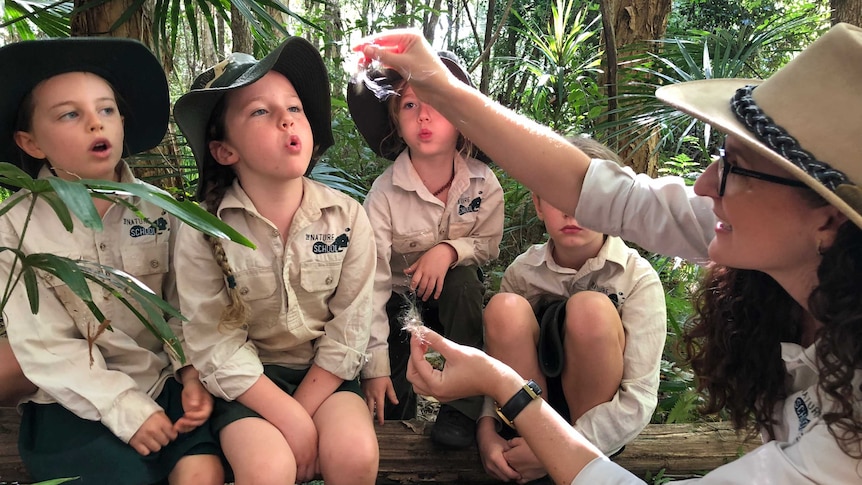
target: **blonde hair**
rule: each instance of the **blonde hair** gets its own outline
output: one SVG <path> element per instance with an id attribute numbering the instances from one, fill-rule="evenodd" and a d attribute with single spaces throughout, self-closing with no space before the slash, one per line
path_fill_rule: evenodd
<path id="1" fill-rule="evenodd" d="M 229 300 L 228 304 L 221 313 L 219 324 L 219 329 L 236 329 L 247 323 L 249 316 L 249 307 L 241 296 L 233 270 L 229 262 L 220 238 L 204 235 L 210 245 L 213 256 L 224 274 Z M 232 185 L 235 175 L 232 168 L 217 164 L 209 152 L 205 162 L 207 166 L 206 177 L 201 177 L 198 183 L 203 184 L 203 201 L 208 211 L 217 217 L 217 211 L 228 188 Z M 207 135 L 207 147 L 209 141 L 214 140 L 220 141 L 224 139 L 225 130 L 224 111 L 226 111 L 226 103 L 223 98 L 214 109 L 208 124 Z"/>
<path id="2" fill-rule="evenodd" d="M 565 137 L 567 141 L 581 150 L 592 159 L 599 159 L 612 161 L 618 164 L 622 164 L 622 161 L 617 153 L 616 153 L 607 146 L 586 134 L 579 134 Z"/>

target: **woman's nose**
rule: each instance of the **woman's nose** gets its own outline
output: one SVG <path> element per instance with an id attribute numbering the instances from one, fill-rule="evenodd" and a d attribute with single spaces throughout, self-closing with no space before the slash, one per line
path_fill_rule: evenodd
<path id="1" fill-rule="evenodd" d="M 718 163 L 713 162 L 707 166 L 707 167 L 697 178 L 694 185 L 694 191 L 697 195 L 715 198 L 719 197 Z"/>

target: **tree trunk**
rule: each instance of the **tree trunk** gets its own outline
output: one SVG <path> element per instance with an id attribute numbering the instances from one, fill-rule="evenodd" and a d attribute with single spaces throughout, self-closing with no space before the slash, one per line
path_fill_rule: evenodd
<path id="1" fill-rule="evenodd" d="M 832 9 L 832 13 L 831 20 L 833 25 L 840 22 L 846 22 L 858 26 L 862 26 L 862 0 L 830 0 L 830 6 Z"/>
<path id="2" fill-rule="evenodd" d="M 71 31 L 71 36 L 98 36 L 121 37 L 136 39 L 149 44 L 150 37 L 149 24 L 143 23 L 143 11 L 141 8 L 125 22 L 112 30 L 112 25 L 120 18 L 122 14 L 134 4 L 134 0 L 116 0 L 103 3 L 78 11 L 93 1 L 90 0 L 74 0 L 74 5 L 77 12 L 70 19 Z"/>
<path id="3" fill-rule="evenodd" d="M 607 58 L 615 58 L 615 51 L 623 46 L 629 46 L 626 53 L 636 54 L 646 52 L 652 46 L 642 42 L 663 38 L 666 32 L 667 24 L 672 5 L 672 0 L 603 0 L 602 11 L 613 16 L 608 23 L 613 26 L 611 38 L 615 40 L 615 46 L 606 45 Z M 623 162 L 639 173 L 646 173 L 652 176 L 657 174 L 658 162 L 656 150 L 658 133 L 634 134 L 624 140 L 612 140 L 608 143 L 617 150 Z M 607 86 L 617 87 L 617 79 L 611 78 L 603 80 Z M 638 147 L 634 140 L 645 138 L 649 141 Z M 614 73 L 617 69 L 606 66 L 605 72 Z"/>
<path id="4" fill-rule="evenodd" d="M 250 54 L 253 54 L 253 40 L 249 23 L 242 15 L 236 7 L 232 5 L 230 13 L 230 23 L 232 43 L 232 51 Z"/>
<path id="5" fill-rule="evenodd" d="M 433 41 L 434 35 L 439 19 L 439 14 L 441 7 L 442 0 L 434 0 L 429 9 L 424 16 L 423 23 L 423 36 L 430 41 Z"/>
<path id="6" fill-rule="evenodd" d="M 113 25 L 135 2 L 131 0 L 114 0 L 79 10 L 70 20 L 72 36 L 101 36 L 130 38 L 138 40 L 146 44 L 153 50 L 151 10 L 152 6 L 146 2 L 141 6 L 123 23 L 115 27 Z M 171 163 L 165 164 L 165 160 L 171 161 L 178 160 L 176 145 L 169 141 L 149 152 L 136 155 L 127 159 L 137 177 L 164 188 L 182 186 L 182 182 L 176 169 Z M 170 76 L 173 65 L 173 56 L 168 46 L 160 46 L 161 62 L 166 76 Z M 74 0 L 76 10 L 92 2 L 87 0 Z M 168 139 L 174 139 L 171 134 Z"/>

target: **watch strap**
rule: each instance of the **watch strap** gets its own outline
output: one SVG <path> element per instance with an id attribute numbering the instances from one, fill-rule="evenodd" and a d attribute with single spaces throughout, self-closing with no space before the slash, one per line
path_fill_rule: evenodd
<path id="1" fill-rule="evenodd" d="M 505 423 L 514 428 L 514 420 L 521 411 L 531 402 L 539 397 L 543 393 L 541 388 L 534 380 L 530 380 L 511 398 L 501 407 L 497 407 L 497 413 Z"/>

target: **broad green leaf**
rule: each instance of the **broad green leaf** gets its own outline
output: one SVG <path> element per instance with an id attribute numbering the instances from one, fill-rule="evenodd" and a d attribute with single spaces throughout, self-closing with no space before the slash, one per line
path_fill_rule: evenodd
<path id="1" fill-rule="evenodd" d="M 212 214 L 190 200 L 179 201 L 162 189 L 145 183 L 124 183 L 100 180 L 82 180 L 82 182 L 92 189 L 116 195 L 123 195 L 123 193 L 130 193 L 169 212 L 196 229 L 211 236 L 230 240 L 251 248 L 256 246 L 244 236 Z"/>
<path id="2" fill-rule="evenodd" d="M 72 232 L 74 227 L 72 218 L 68 208 L 58 194 L 51 192 L 43 192 L 37 196 L 40 197 L 51 207 L 66 230 Z"/>
<path id="3" fill-rule="evenodd" d="M 90 291 L 83 273 L 78 266 L 75 261 L 65 257 L 44 253 L 29 254 L 23 258 L 22 263 L 25 267 L 37 268 L 47 272 L 59 278 L 68 285 L 73 292 L 84 301 L 92 301 L 92 297 Z"/>
<path id="4" fill-rule="evenodd" d="M 31 313 L 38 314 L 39 308 L 38 287 L 36 274 L 31 267 L 24 267 L 21 271 L 21 275 L 25 285 L 25 289 L 27 293 L 31 309 Z"/>
<path id="5" fill-rule="evenodd" d="M 47 180 L 68 209 L 87 227 L 97 231 L 101 231 L 103 227 L 101 218 L 98 213 L 93 203 L 91 194 L 84 185 L 76 182 L 70 182 L 57 177 L 52 177 Z"/>
<path id="6" fill-rule="evenodd" d="M 185 356 L 179 340 L 165 319 L 166 314 L 182 320 L 186 320 L 178 311 L 156 294 L 148 287 L 128 273 L 114 268 L 87 261 L 79 261 L 78 266 L 88 279 L 108 290 L 128 308 L 150 332 L 170 347 L 181 362 L 185 362 Z M 134 301 L 134 306 L 130 300 Z"/>

